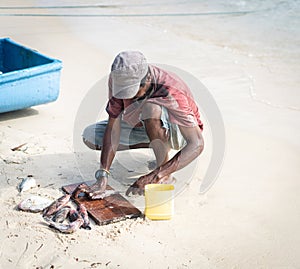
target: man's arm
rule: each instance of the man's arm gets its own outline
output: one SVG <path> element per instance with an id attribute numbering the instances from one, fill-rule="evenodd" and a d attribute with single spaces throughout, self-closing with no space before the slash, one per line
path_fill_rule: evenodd
<path id="1" fill-rule="evenodd" d="M 121 123 L 120 117 L 115 118 L 109 117 L 105 132 L 104 131 L 103 143 L 101 152 L 100 163 L 100 168 L 109 171 L 111 165 L 118 147 L 120 139 Z M 108 180 L 107 176 L 103 176 L 98 178 L 96 183 L 90 186 L 86 191 L 92 199 L 97 196 L 103 194 L 106 189 L 107 184 Z"/>
<path id="2" fill-rule="evenodd" d="M 174 156 L 174 157 L 164 164 L 158 167 L 150 173 L 141 177 L 127 190 L 126 195 L 129 195 L 131 191 L 134 194 L 142 194 L 144 190 L 145 185 L 151 183 L 164 183 L 169 176 L 174 172 L 184 167 L 193 161 L 196 157 L 200 155 L 204 147 L 204 143 L 200 128 L 199 126 L 193 127 L 185 127 L 179 126 L 181 132 L 187 143 L 187 145 Z"/>
<path id="3" fill-rule="evenodd" d="M 178 126 L 181 132 L 187 143 L 187 145 L 180 151 L 169 161 L 160 167 L 159 167 L 153 171 L 157 176 L 160 179 L 170 175 L 172 173 L 184 167 L 193 161 L 197 157 L 200 155 L 204 148 L 204 142 L 201 131 L 199 127 L 186 127 Z"/>
<path id="4" fill-rule="evenodd" d="M 101 153 L 100 162 L 100 168 L 105 168 L 103 169 L 109 170 L 113 160 L 115 156 L 115 154 L 119 145 L 120 137 L 120 133 L 121 129 L 120 124 L 121 122 L 120 117 L 115 118 L 109 117 L 108 122 L 106 129 L 104 133 L 103 142 Z"/>

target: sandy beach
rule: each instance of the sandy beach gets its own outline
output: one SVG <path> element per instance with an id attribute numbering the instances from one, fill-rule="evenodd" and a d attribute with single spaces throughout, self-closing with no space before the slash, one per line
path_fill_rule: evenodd
<path id="1" fill-rule="evenodd" d="M 247 268 L 299 268 L 300 231 L 300 180 L 300 142 L 299 45 L 299 20 L 297 16 L 300 6 L 294 1 L 266 1 L 261 5 L 244 1 L 222 5 L 217 1 L 199 3 L 195 1 L 175 2 L 120 1 L 112 5 L 109 1 L 99 3 L 108 7 L 95 7 L 98 1 L 13 1 L 4 0 L 0 5 L 0 26 L 1 38 L 8 37 L 17 42 L 62 61 L 60 95 L 56 102 L 0 114 L 0 221 L 0 268 L 10 269 L 19 268 L 171 268 Z M 141 218 L 128 220 L 102 226 L 92 224 L 92 230 L 81 229 L 70 235 L 62 234 L 50 229 L 39 213 L 21 212 L 15 207 L 29 195 L 40 195 L 54 200 L 63 194 L 61 186 L 92 179 L 99 164 L 99 152 L 91 151 L 81 143 L 81 133 L 86 125 L 106 116 L 104 109 L 107 96 L 103 81 L 117 52 L 130 49 L 143 51 L 149 62 L 175 66 L 191 74 L 204 84 L 214 98 L 223 117 L 226 135 L 226 151 L 221 171 L 214 185 L 204 194 L 198 193 L 211 159 L 213 145 L 209 119 L 203 110 L 201 115 L 205 125 L 203 134 L 206 144 L 203 154 L 191 165 L 176 174 L 175 214 L 170 221 L 153 221 Z M 131 183 L 141 175 L 149 171 L 149 163 L 155 159 L 153 153 L 147 149 L 118 153 L 112 167 L 111 185 L 123 194 Z M 99 108 L 90 115 L 85 105 L 90 93 L 100 88 Z M 26 175 L 33 175 L 39 186 L 20 194 L 17 189 L 18 185 Z M 129 201 L 144 211 L 144 197 L 128 197 Z M 154 13 L 165 14 L 178 14 L 175 16 L 153 16 Z M 187 16 L 181 13 L 198 13 L 193 16 Z M 10 150 L 24 144 L 19 150 Z M 98 100 L 93 100 L 93 106 L 97 105 Z M 285 27 L 285 18 L 290 20 Z"/>

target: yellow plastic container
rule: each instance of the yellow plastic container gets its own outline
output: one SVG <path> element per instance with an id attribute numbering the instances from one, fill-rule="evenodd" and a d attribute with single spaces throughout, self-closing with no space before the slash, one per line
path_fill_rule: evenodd
<path id="1" fill-rule="evenodd" d="M 154 220 L 166 220 L 171 219 L 174 213 L 174 185 L 168 184 L 147 184 L 145 187 L 145 214 L 147 218 Z"/>

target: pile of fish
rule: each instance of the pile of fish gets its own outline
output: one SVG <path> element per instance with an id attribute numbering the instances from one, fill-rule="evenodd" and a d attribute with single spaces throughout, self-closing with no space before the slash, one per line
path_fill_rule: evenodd
<path id="1" fill-rule="evenodd" d="M 71 195 L 69 194 L 65 194 L 54 202 L 44 209 L 42 214 L 44 219 L 50 224 L 50 227 L 54 228 L 63 233 L 72 233 L 81 228 L 87 229 L 91 230 L 88 214 L 86 208 L 81 203 L 76 210 L 69 202 Z"/>
<path id="2" fill-rule="evenodd" d="M 36 195 L 32 195 L 27 198 L 18 204 L 18 209 L 25 211 L 37 213 L 38 212 L 42 212 L 42 216 L 49 224 L 49 226 L 58 230 L 63 233 L 72 233 L 81 228 L 87 229 L 91 229 L 88 214 L 86 209 L 83 205 L 79 205 L 76 210 L 70 202 L 71 194 L 66 194 L 54 201 L 47 198 Z M 27 177 L 23 178 L 21 183 L 19 184 L 18 189 L 21 194 L 24 192 L 36 187 L 37 187 L 36 181 L 32 175 L 28 175 Z M 76 195 L 80 194 L 77 190 Z"/>
<path id="3" fill-rule="evenodd" d="M 31 196 L 19 203 L 18 207 L 20 210 L 34 212 L 42 212 L 42 216 L 49 224 L 49 226 L 63 233 L 72 233 L 81 228 L 87 229 L 91 230 L 88 214 L 86 208 L 81 203 L 76 210 L 70 202 L 71 194 L 66 194 L 53 202 L 46 198 L 38 196 Z"/>
<path id="4" fill-rule="evenodd" d="M 102 199 L 108 196 L 118 193 L 114 190 L 107 190 L 104 192 L 94 193 L 92 197 L 89 192 L 89 187 L 81 183 L 73 192 L 72 194 L 66 194 L 59 198 L 53 202 L 49 199 L 38 196 L 33 195 L 22 201 L 18 206 L 20 210 L 32 212 L 42 212 L 43 219 L 48 222 L 50 227 L 54 228 L 59 231 L 63 233 L 72 233 L 81 228 L 87 229 L 91 230 L 88 214 L 85 207 L 82 203 L 76 208 L 71 204 L 70 199 L 72 197 L 77 198 L 83 195 L 87 195 L 89 199 Z M 20 193 L 27 191 L 37 186 L 35 180 L 32 175 L 28 175 L 27 177 L 22 180 L 18 187 Z"/>

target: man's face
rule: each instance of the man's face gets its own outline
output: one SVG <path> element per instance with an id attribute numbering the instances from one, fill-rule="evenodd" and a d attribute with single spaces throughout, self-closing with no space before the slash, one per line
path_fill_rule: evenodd
<path id="1" fill-rule="evenodd" d="M 146 80 L 140 84 L 139 91 L 137 93 L 132 99 L 137 99 L 143 97 L 146 93 L 150 87 L 151 85 L 151 76 L 152 75 L 148 74 Z"/>

